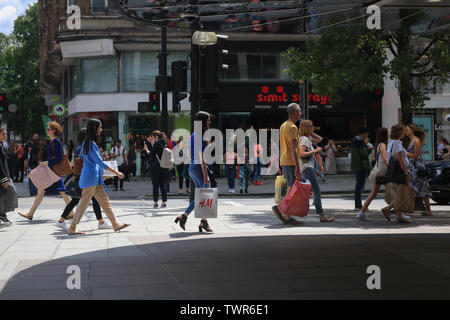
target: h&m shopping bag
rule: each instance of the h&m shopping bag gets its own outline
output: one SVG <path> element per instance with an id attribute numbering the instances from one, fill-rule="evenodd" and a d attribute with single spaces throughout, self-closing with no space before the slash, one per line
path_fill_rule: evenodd
<path id="1" fill-rule="evenodd" d="M 41 164 L 31 171 L 29 177 L 32 182 L 37 189 L 38 190 L 43 190 L 49 187 L 61 179 L 61 178 L 54 173 L 48 166 L 47 164 Z"/>
<path id="2" fill-rule="evenodd" d="M 283 199 L 279 206 L 280 212 L 288 215 L 292 215 L 302 217 L 307 216 L 309 207 L 309 199 L 312 187 L 310 183 L 303 183 L 297 180 L 294 184 L 288 195 Z"/>
<path id="3" fill-rule="evenodd" d="M 217 207 L 218 201 L 218 188 L 195 188 L 195 218 L 217 218 L 218 206 Z"/>

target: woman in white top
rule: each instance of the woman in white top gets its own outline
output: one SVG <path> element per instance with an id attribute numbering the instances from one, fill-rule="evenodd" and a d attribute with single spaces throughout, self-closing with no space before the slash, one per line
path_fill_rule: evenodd
<path id="1" fill-rule="evenodd" d="M 406 208 L 406 202 L 409 201 L 407 196 L 410 188 L 409 184 L 412 181 L 411 176 L 408 170 L 408 165 L 407 150 L 403 147 L 402 140 L 406 133 L 405 126 L 398 124 L 393 126 L 392 125 L 390 137 L 392 141 L 389 144 L 387 148 L 387 159 L 389 163 L 390 156 L 395 157 L 395 161 L 398 161 L 400 168 L 403 172 L 406 178 L 404 183 L 393 182 L 393 192 L 394 194 L 392 203 L 388 206 L 382 209 L 382 211 L 388 221 L 391 221 L 390 216 L 390 211 L 393 207 L 394 212 L 397 216 L 397 223 L 410 223 L 409 219 L 402 214 L 402 208 Z"/>
<path id="2" fill-rule="evenodd" d="M 364 221 L 369 221 L 369 219 L 365 213 L 373 199 L 377 196 L 381 185 L 376 183 L 376 176 L 380 176 L 385 174 L 388 163 L 386 151 L 388 138 L 388 130 L 383 127 L 377 129 L 376 138 L 375 153 L 374 155 L 377 160 L 374 170 L 377 170 L 377 175 L 373 177 L 373 184 L 371 192 L 367 199 L 365 201 L 363 206 L 357 215 L 357 218 Z"/>
<path id="3" fill-rule="evenodd" d="M 336 219 L 325 216 L 322 207 L 321 197 L 321 193 L 316 174 L 315 167 L 315 163 L 314 156 L 323 149 L 320 147 L 315 150 L 309 137 L 313 135 L 314 128 L 313 124 L 311 120 L 303 120 L 300 125 L 300 130 L 299 128 L 300 135 L 299 146 L 300 168 L 303 179 L 309 180 L 312 186 L 312 190 L 314 194 L 314 204 L 316 209 L 316 213 L 319 214 L 321 222 L 332 222 Z"/>

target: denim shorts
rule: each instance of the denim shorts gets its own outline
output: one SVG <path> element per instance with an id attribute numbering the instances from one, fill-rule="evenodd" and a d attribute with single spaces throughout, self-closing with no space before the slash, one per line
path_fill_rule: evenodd
<path id="1" fill-rule="evenodd" d="M 295 175 L 295 165 L 290 165 L 288 166 L 281 166 L 283 170 L 287 182 L 287 186 L 289 187 L 292 187 L 294 183 L 296 178 Z"/>

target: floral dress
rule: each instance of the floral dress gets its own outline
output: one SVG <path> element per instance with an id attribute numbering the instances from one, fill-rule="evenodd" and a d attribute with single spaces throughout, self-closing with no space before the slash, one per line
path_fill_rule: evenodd
<path id="1" fill-rule="evenodd" d="M 419 168 L 424 168 L 425 166 L 421 154 L 418 159 L 410 158 L 408 164 L 408 170 L 411 174 L 412 182 L 415 194 L 415 197 L 420 198 L 427 198 L 431 197 L 431 188 L 428 182 L 426 177 L 418 177 L 417 175 Z M 414 144 L 411 144 L 408 148 L 408 153 L 414 153 Z"/>

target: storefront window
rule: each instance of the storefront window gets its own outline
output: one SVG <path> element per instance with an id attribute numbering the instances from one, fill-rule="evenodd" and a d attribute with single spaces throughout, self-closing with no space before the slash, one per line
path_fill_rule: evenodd
<path id="1" fill-rule="evenodd" d="M 82 93 L 104 93 L 117 92 L 118 88 L 118 60 L 115 56 L 110 58 L 94 59 L 87 59 L 82 61 Z"/>
<path id="2" fill-rule="evenodd" d="M 81 92 L 80 81 L 81 83 L 81 69 L 79 65 L 73 65 L 71 69 L 71 96 L 72 98 Z"/>
<path id="3" fill-rule="evenodd" d="M 133 52 L 123 52 L 121 56 L 122 57 L 121 64 L 121 92 L 144 92 L 154 90 L 154 82 L 155 77 L 159 72 L 157 54 L 156 52 L 137 51 Z"/>

